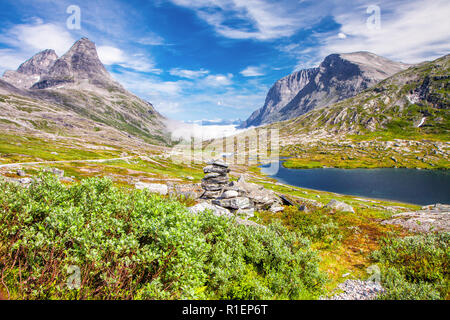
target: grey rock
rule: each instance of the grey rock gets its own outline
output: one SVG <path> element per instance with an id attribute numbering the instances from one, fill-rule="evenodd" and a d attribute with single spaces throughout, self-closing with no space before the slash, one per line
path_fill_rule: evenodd
<path id="1" fill-rule="evenodd" d="M 201 199 L 214 199 L 219 197 L 222 192 L 223 191 L 204 191 L 201 197 Z"/>
<path id="2" fill-rule="evenodd" d="M 450 205 L 436 204 L 423 207 L 421 210 L 410 212 L 406 212 L 395 214 L 389 219 L 382 222 L 382 224 L 398 225 L 411 231 L 419 233 L 438 232 L 450 232 Z"/>
<path id="3" fill-rule="evenodd" d="M 225 176 L 221 176 L 212 178 L 205 179 L 207 178 L 202 179 L 202 183 L 209 184 L 224 184 L 228 183 L 228 178 L 225 174 Z"/>
<path id="4" fill-rule="evenodd" d="M 152 193 L 157 193 L 161 195 L 167 195 L 168 193 L 168 186 L 164 184 L 148 183 L 141 182 L 137 182 L 135 185 L 135 188 L 138 189 L 143 190 L 143 189 L 147 190 Z"/>
<path id="5" fill-rule="evenodd" d="M 36 83 L 31 87 L 34 89 L 44 89 L 67 83 L 79 83 L 85 81 L 100 87 L 107 87 L 111 85 L 116 85 L 116 83 L 105 69 L 98 56 L 95 44 L 87 38 L 80 38 L 70 49 L 70 50 L 52 64 L 47 73 Z"/>
<path id="6" fill-rule="evenodd" d="M 64 170 L 59 169 L 55 168 L 51 168 L 50 171 L 52 173 L 61 178 L 62 177 L 64 176 Z"/>
<path id="7" fill-rule="evenodd" d="M 275 213 L 280 212 L 284 210 L 284 207 L 281 206 L 276 204 L 277 205 L 272 205 L 269 210 L 270 211 L 273 213 Z"/>
<path id="8" fill-rule="evenodd" d="M 229 191 L 225 191 L 221 196 L 221 197 L 226 199 L 231 198 L 237 197 L 239 196 L 239 192 L 238 192 L 234 190 L 227 190 Z"/>
<path id="9" fill-rule="evenodd" d="M 54 63 L 58 58 L 58 57 L 54 50 L 45 50 L 36 54 L 31 58 L 25 62 L 20 65 L 16 71 L 6 71 L 1 79 L 8 82 L 19 88 L 25 89 L 29 89 L 33 84 L 40 80 L 41 76 L 45 75 L 49 69 Z"/>
<path id="10" fill-rule="evenodd" d="M 350 212 L 354 213 L 355 212 L 352 206 L 349 205 L 343 202 L 332 199 L 325 207 L 325 208 L 332 209 L 338 211 L 346 212 Z"/>
<path id="11" fill-rule="evenodd" d="M 230 211 L 222 207 L 215 205 L 212 204 L 205 201 L 198 204 L 194 206 L 189 208 L 189 211 L 192 213 L 197 214 L 204 211 L 208 210 L 212 211 L 213 214 L 217 216 L 233 217 L 233 216 Z"/>
<path id="12" fill-rule="evenodd" d="M 300 205 L 299 207 L 298 205 L 298 210 L 303 212 L 308 213 L 309 211 L 308 207 L 305 205 Z"/>
<path id="13" fill-rule="evenodd" d="M 209 165 L 203 168 L 204 173 L 214 173 L 225 174 L 229 172 L 230 170 L 227 168 L 219 166 Z"/>
<path id="14" fill-rule="evenodd" d="M 25 176 L 26 174 L 24 170 L 20 169 L 18 170 L 17 171 L 17 175 L 21 177 Z"/>
<path id="15" fill-rule="evenodd" d="M 202 182 L 202 184 L 201 185 L 204 190 L 209 191 L 221 191 L 223 188 L 223 184 L 214 183 L 210 183 Z"/>
<path id="16" fill-rule="evenodd" d="M 228 168 L 230 166 L 224 162 L 220 160 L 211 160 L 207 162 L 208 165 L 219 166 L 224 168 Z"/>
<path id="17" fill-rule="evenodd" d="M 352 280 L 346 280 L 345 282 L 340 284 L 337 288 L 337 290 L 342 290 L 344 293 L 337 294 L 328 299 L 321 298 L 323 300 L 373 300 L 377 298 L 381 294 L 385 291 L 379 282 L 370 281 Z"/>
<path id="18" fill-rule="evenodd" d="M 220 173 L 218 173 L 212 172 L 214 173 L 209 173 L 204 176 L 204 179 L 207 179 L 214 178 L 222 176 Z"/>
<path id="19" fill-rule="evenodd" d="M 213 204 L 218 205 L 222 207 L 228 208 L 236 210 L 241 209 L 247 209 L 252 208 L 252 204 L 249 198 L 243 197 L 235 197 L 237 198 L 225 199 L 219 199 L 213 200 Z"/>
<path id="20" fill-rule="evenodd" d="M 22 178 L 18 180 L 19 182 L 20 183 L 25 185 L 29 184 L 33 182 L 33 179 L 29 178 Z"/>

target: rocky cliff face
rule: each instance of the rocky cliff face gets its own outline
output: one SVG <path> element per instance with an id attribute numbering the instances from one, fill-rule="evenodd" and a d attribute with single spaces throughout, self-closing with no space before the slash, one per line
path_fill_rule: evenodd
<path id="1" fill-rule="evenodd" d="M 407 68 L 406 64 L 395 62 L 368 52 L 358 52 L 346 54 L 334 54 L 327 56 L 318 68 L 307 69 L 295 73 L 276 82 L 269 92 L 264 106 L 258 110 L 244 123 L 244 127 L 256 126 L 289 119 L 297 117 L 313 109 L 322 108 L 355 95 L 394 74 Z"/>
<path id="2" fill-rule="evenodd" d="M 298 71 L 279 80 L 272 86 L 267 95 L 264 106 L 260 109 L 256 110 L 244 123 L 242 126 L 245 127 L 256 126 L 265 123 L 269 123 L 275 121 L 279 114 L 279 111 L 291 101 L 296 95 L 302 89 L 314 78 L 318 71 L 318 67 L 309 69 Z"/>

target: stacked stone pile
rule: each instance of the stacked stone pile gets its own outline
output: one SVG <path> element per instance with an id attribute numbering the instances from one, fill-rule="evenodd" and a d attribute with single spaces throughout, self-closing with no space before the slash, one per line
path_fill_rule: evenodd
<path id="1" fill-rule="evenodd" d="M 227 164 L 221 161 L 217 160 L 209 161 L 207 166 L 203 169 L 205 174 L 205 176 L 202 180 L 201 186 L 205 191 L 202 196 L 203 199 L 214 199 L 220 196 L 224 188 L 228 183 L 228 174 L 230 170 Z"/>
<path id="2" fill-rule="evenodd" d="M 264 187 L 251 183 L 246 182 L 243 176 L 237 181 L 228 182 L 228 177 L 229 169 L 227 164 L 221 161 L 214 160 L 207 163 L 209 164 L 204 169 L 205 176 L 201 183 L 204 192 L 201 198 L 211 200 L 212 205 L 228 210 L 230 213 L 248 218 L 253 216 L 255 210 L 269 210 L 273 212 L 283 211 L 281 199 L 275 195 L 273 191 L 265 189 Z"/>

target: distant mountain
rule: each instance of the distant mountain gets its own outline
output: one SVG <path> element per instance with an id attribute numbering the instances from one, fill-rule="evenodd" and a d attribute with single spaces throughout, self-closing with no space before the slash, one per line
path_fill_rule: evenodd
<path id="1" fill-rule="evenodd" d="M 425 62 L 398 73 L 382 81 L 371 88 L 360 93 L 355 96 L 321 109 L 313 110 L 299 117 L 287 121 L 271 124 L 270 126 L 279 127 L 285 144 L 291 144 L 314 137 L 344 136 L 348 134 L 364 135 L 369 133 L 373 138 L 380 134 L 386 138 L 405 137 L 414 138 L 427 136 L 447 141 L 450 139 L 450 54 L 430 62 Z"/>
<path id="2" fill-rule="evenodd" d="M 168 144 L 170 140 L 165 124 L 165 118 L 156 111 L 152 104 L 139 98 L 126 90 L 112 78 L 99 59 L 96 49 L 95 44 L 86 38 L 82 38 L 73 45 L 67 53 L 59 58 L 53 50 L 44 50 L 25 62 L 15 71 L 6 71 L 1 79 L 0 88 L 1 94 L 7 97 L 18 94 L 41 104 L 51 106 L 74 113 L 92 122 L 96 128 L 103 127 L 109 127 L 127 134 L 129 138 L 135 137 L 152 144 Z M 17 116 L 21 114 L 21 106 L 12 104 L 12 99 L 7 106 L 0 99 L 0 110 L 8 107 L 9 113 L 13 116 L 12 106 L 17 108 Z M 62 123 L 54 123 L 55 127 L 60 127 Z M 28 114 L 30 118 L 34 114 Z M 66 121 L 61 118 L 60 122 Z"/>
<path id="3" fill-rule="evenodd" d="M 368 52 L 358 52 L 345 54 L 333 54 L 326 57 L 319 67 L 302 70 L 287 76 L 277 81 L 268 92 L 264 106 L 256 111 L 243 123 L 242 127 L 258 126 L 297 117 L 313 109 L 322 108 L 355 95 L 364 90 L 371 87 L 382 80 L 409 67 L 409 65 L 392 61 Z"/>

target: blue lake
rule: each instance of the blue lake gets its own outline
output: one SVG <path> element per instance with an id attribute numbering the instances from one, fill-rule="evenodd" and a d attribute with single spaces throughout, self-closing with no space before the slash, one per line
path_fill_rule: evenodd
<path id="1" fill-rule="evenodd" d="M 332 168 L 310 169 L 290 169 L 283 167 L 280 161 L 280 167 L 277 174 L 269 176 L 283 183 L 299 187 L 365 197 L 399 201 L 409 203 L 423 205 L 438 203 L 450 204 L 450 172 L 443 170 L 426 170 L 385 168 L 377 169 L 340 169 Z M 261 166 L 262 172 L 268 166 Z"/>

